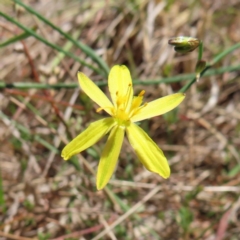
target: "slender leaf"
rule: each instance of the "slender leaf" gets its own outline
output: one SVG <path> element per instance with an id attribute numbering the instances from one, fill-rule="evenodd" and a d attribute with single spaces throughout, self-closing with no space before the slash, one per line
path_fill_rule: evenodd
<path id="1" fill-rule="evenodd" d="M 13 23 L 20 28 L 34 37 L 48 46 L 58 51 L 63 53 L 67 56 L 77 61 L 81 64 L 88 67 L 89 68 L 98 73 L 101 75 L 105 76 L 105 74 L 98 68 L 96 68 L 86 62 L 70 52 L 66 51 L 61 47 L 48 41 L 33 31 L 32 29 L 28 28 L 22 24 L 18 21 L 14 19 L 6 14 L 0 11 L 0 16 L 4 17 L 4 18 Z"/>
<path id="2" fill-rule="evenodd" d="M 79 41 L 78 41 L 62 30 L 51 22 L 36 11 L 29 6 L 25 5 L 22 1 L 16 0 L 12 0 L 16 3 L 24 8 L 28 11 L 36 16 L 42 21 L 53 28 L 53 29 L 57 31 L 67 39 L 72 42 L 91 58 L 104 70 L 106 75 L 108 74 L 109 70 L 108 66 L 107 65 L 103 60 L 103 59 L 98 56 L 95 52 L 95 51 L 91 49 L 91 48 Z"/>
<path id="3" fill-rule="evenodd" d="M 3 79 L 1 80 L 0 78 L 0 89 L 3 88 L 30 89 L 34 88 L 35 89 L 59 89 L 63 88 L 67 89 L 68 88 L 70 89 L 79 87 L 79 83 L 61 83 L 53 84 L 39 83 L 23 82 L 9 83 L 5 83 Z M 139 80 L 137 79 L 133 81 L 134 86 L 135 85 L 150 85 L 166 83 L 171 83 L 185 81 L 191 79 L 197 75 L 194 73 L 192 74 L 183 74 L 171 77 L 164 78 L 158 79 L 153 79 Z M 227 66 L 216 69 L 206 69 L 203 73 L 202 71 L 202 76 L 206 76 L 204 77 L 211 76 L 221 74 L 228 72 L 236 71 L 240 69 L 240 65 L 236 65 L 234 66 Z M 107 81 L 98 81 L 100 82 L 95 82 L 96 85 L 101 87 L 107 85 Z"/>
<path id="4" fill-rule="evenodd" d="M 31 34 L 27 32 L 23 32 L 23 33 L 13 37 L 7 40 L 2 43 L 0 43 L 0 48 L 3 47 L 7 46 L 8 45 L 12 44 L 18 41 L 28 38 L 30 35 L 31 37 Z M 33 27 L 32 30 L 35 31 L 36 27 Z"/>

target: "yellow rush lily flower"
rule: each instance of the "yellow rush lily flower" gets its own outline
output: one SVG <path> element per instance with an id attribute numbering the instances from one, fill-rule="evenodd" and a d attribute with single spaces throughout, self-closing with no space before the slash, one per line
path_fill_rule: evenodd
<path id="1" fill-rule="evenodd" d="M 111 69 L 108 80 L 108 84 L 112 102 L 107 97 L 100 89 L 97 85 L 81 72 L 78 73 L 78 78 L 81 89 L 95 102 L 101 107 L 97 111 L 105 110 L 111 117 L 105 118 L 91 123 L 88 128 L 66 145 L 62 151 L 62 157 L 66 160 L 88 148 L 94 144 L 110 131 L 109 137 L 101 155 L 100 162 L 98 166 L 96 182 L 97 188 L 99 190 L 105 187 L 112 175 L 115 169 L 123 141 L 125 130 L 129 141 L 141 163 L 150 171 L 158 174 L 166 179 L 170 176 L 170 169 L 167 160 L 162 151 L 156 144 L 135 122 L 136 122 L 163 114 L 175 108 L 182 102 L 185 97 L 184 93 L 179 93 L 173 94 L 163 97 L 151 102 L 142 104 L 143 96 L 145 92 L 143 89 L 138 96 L 133 96 L 132 81 L 128 67 L 116 65 Z"/>

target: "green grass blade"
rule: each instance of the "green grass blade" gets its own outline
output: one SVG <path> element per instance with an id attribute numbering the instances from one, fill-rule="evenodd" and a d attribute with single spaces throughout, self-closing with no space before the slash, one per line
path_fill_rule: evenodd
<path id="1" fill-rule="evenodd" d="M 27 32 L 23 32 L 25 33 L 20 34 L 9 39 L 2 43 L 0 43 L 0 48 L 3 47 L 7 46 L 21 40 L 23 40 L 29 37 L 30 35 L 31 37 L 31 34 Z M 37 28 L 35 27 L 31 29 L 33 30 L 33 31 Z"/>
<path id="2" fill-rule="evenodd" d="M 21 89 L 33 89 L 31 88 L 38 89 L 59 89 L 63 88 L 68 89 L 76 88 L 80 85 L 76 82 L 77 83 L 61 83 L 53 84 L 39 83 L 23 82 L 9 83 L 5 83 L 4 80 L 0 80 L 0 89 L 4 88 Z M 159 79 L 150 80 L 152 79 L 144 80 L 134 80 L 133 83 L 135 85 L 150 85 L 166 83 L 171 83 L 185 81 L 191 79 L 197 75 L 194 73 L 192 74 L 183 74 L 176 76 Z M 211 76 L 226 73 L 224 72 L 229 72 L 236 71 L 240 69 L 240 65 L 236 65 L 234 66 L 227 66 L 216 69 L 212 69 L 206 68 L 204 72 L 202 72 L 201 76 Z M 97 84 L 95 85 L 101 86 L 100 87 L 108 85 L 106 81 L 100 81 L 95 83 Z"/>
<path id="3" fill-rule="evenodd" d="M 43 146 L 44 146 L 49 150 L 55 153 L 59 153 L 59 151 L 56 147 L 51 144 L 49 144 L 46 140 L 42 139 L 42 137 L 38 135 L 33 135 L 29 129 L 16 121 L 11 119 L 6 115 L 4 113 L 0 112 L 0 119 L 4 119 L 4 118 L 11 122 L 12 125 L 17 128 L 20 132 L 25 134 L 26 135 L 30 136 L 29 139 L 24 141 L 32 141 L 33 139 L 39 143 Z M 25 139 L 19 139 L 22 141 Z"/>
<path id="4" fill-rule="evenodd" d="M 210 64 L 207 64 L 207 65 L 203 71 L 201 72 L 200 77 L 204 75 L 205 72 L 215 64 L 218 62 L 227 55 L 234 51 L 235 50 L 239 48 L 240 48 L 240 43 L 238 43 L 234 45 L 222 52 L 221 52 L 214 57 L 212 61 L 211 60 Z M 197 80 L 197 78 L 195 77 L 190 81 L 183 87 L 178 91 L 180 92 L 186 92 Z M 239 67 L 238 70 L 240 69 Z"/>
<path id="5" fill-rule="evenodd" d="M 5 205 L 4 194 L 2 180 L 1 168 L 0 170 L 0 207 L 4 207 Z"/>
<path id="6" fill-rule="evenodd" d="M 59 52 L 58 54 L 53 60 L 50 65 L 51 66 L 51 70 L 52 69 L 59 65 L 59 64 L 64 57 L 65 55 L 63 53 Z M 63 46 L 63 48 L 65 51 L 69 51 L 73 46 L 73 43 L 69 41 Z M 79 36 L 81 32 L 80 28 L 78 31 L 77 29 L 77 31 L 73 33 L 73 37 L 75 38 Z"/>
<path id="7" fill-rule="evenodd" d="M 240 48 L 240 42 L 223 51 L 216 55 L 210 64 L 211 65 L 213 65 L 217 63 L 218 62 L 227 55 L 234 51 L 235 50 L 239 48 Z"/>
<path id="8" fill-rule="evenodd" d="M 66 51 L 62 48 L 57 45 L 50 42 L 45 39 L 39 35 L 35 33 L 32 29 L 28 28 L 16 20 L 6 14 L 2 12 L 0 12 L 0 16 L 4 17 L 4 18 L 18 26 L 20 28 L 34 37 L 48 46 L 58 51 L 63 53 L 67 56 L 75 60 L 81 64 L 85 66 L 86 66 L 94 71 L 99 74 L 105 76 L 105 72 L 104 74 L 101 69 L 96 68 L 82 60 L 75 55 L 70 52 Z"/>
<path id="9" fill-rule="evenodd" d="M 47 19 L 33 9 L 29 6 L 26 5 L 22 2 L 18 0 L 12 0 L 16 3 L 24 8 L 29 12 L 36 16 L 42 21 L 53 28 L 55 30 L 65 37 L 67 39 L 73 43 L 78 47 L 86 54 L 94 60 L 105 72 L 106 76 L 108 75 L 109 69 L 107 65 L 103 60 L 103 59 L 98 56 L 91 48 L 79 41 L 78 41 L 55 25 Z"/>

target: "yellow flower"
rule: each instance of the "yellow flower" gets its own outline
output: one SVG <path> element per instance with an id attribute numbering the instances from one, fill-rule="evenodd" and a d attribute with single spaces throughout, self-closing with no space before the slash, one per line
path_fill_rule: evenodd
<path id="1" fill-rule="evenodd" d="M 109 137 L 101 155 L 100 162 L 98 166 L 96 182 L 97 188 L 99 190 L 105 187 L 112 175 L 116 165 L 121 148 L 125 132 L 126 131 L 129 141 L 139 159 L 146 168 L 150 171 L 158 174 L 164 178 L 170 177 L 170 169 L 166 158 L 161 150 L 153 141 L 135 122 L 136 122 L 163 114 L 178 106 L 186 96 L 182 93 L 177 93 L 163 97 L 151 102 L 142 104 L 143 96 L 145 92 L 143 89 L 138 96 L 133 96 L 132 81 L 128 67 L 116 65 L 111 69 L 108 80 L 108 84 L 112 102 L 107 97 L 87 76 L 80 72 L 78 74 L 78 78 L 81 89 L 95 102 L 101 107 L 97 111 L 105 110 L 111 117 L 105 118 L 97 121 L 90 124 L 88 128 L 66 145 L 62 151 L 62 156 L 66 161 L 72 156 L 86 149 L 94 144 L 110 131 Z"/>

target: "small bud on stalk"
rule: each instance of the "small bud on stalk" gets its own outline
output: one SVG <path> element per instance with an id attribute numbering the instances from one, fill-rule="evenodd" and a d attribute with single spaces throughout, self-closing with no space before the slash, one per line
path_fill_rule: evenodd
<path id="1" fill-rule="evenodd" d="M 194 50 L 199 46 L 200 42 L 200 40 L 196 38 L 190 37 L 181 36 L 179 37 L 175 37 L 170 39 L 168 42 L 170 45 L 175 46 L 174 49 L 176 52 L 181 53 L 186 53 L 190 52 Z"/>
<path id="2" fill-rule="evenodd" d="M 195 71 L 197 80 L 195 81 L 199 81 L 200 75 L 200 74 L 204 69 L 206 66 L 206 61 L 202 60 L 199 60 L 196 65 Z"/>

